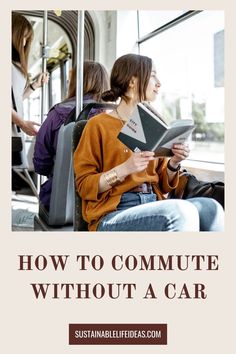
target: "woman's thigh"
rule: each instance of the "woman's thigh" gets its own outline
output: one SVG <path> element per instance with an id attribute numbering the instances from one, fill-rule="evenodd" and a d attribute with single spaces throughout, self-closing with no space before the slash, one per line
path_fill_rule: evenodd
<path id="1" fill-rule="evenodd" d="M 149 202 L 130 207 L 126 209 L 124 207 L 120 210 L 118 210 L 107 215 L 102 219 L 98 227 L 97 231 L 199 231 L 199 217 L 197 208 L 191 203 L 185 200 L 169 199 L 171 200 L 157 201 Z M 130 206 L 130 203 L 126 204 Z"/>

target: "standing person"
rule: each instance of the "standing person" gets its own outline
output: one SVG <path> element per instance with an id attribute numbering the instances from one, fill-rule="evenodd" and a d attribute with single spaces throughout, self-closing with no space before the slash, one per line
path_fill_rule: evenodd
<path id="1" fill-rule="evenodd" d="M 28 79 L 28 61 L 29 53 L 33 37 L 33 29 L 31 24 L 23 15 L 16 13 L 12 13 L 12 102 L 12 121 L 13 125 L 17 125 L 19 127 L 28 135 L 33 136 L 37 134 L 39 124 L 37 122 L 24 120 L 23 115 L 23 100 L 29 96 L 34 91 L 38 88 L 41 87 L 43 82 L 48 82 L 48 73 L 40 74 L 33 84 L 29 84 Z"/>
<path id="2" fill-rule="evenodd" d="M 76 68 L 73 68 L 71 74 L 67 99 L 51 108 L 46 119 L 39 130 L 36 139 L 34 155 L 33 161 L 36 173 L 43 175 L 48 177 L 47 181 L 41 185 L 39 198 L 44 207 L 49 211 L 53 176 L 53 169 L 57 146 L 58 135 L 60 127 L 64 124 L 66 120 L 76 105 Z M 94 102 L 101 102 L 101 95 L 103 91 L 108 89 L 109 85 L 107 72 L 103 65 L 97 62 L 91 61 L 84 61 L 83 80 L 83 105 Z M 92 109 L 89 114 L 89 118 L 101 112 L 101 110 Z"/>
<path id="3" fill-rule="evenodd" d="M 170 158 L 155 158 L 154 153 L 149 151 L 133 152 L 125 147 L 117 138 L 118 133 L 132 113 L 137 103 L 144 101 L 150 102 L 155 100 L 161 86 L 157 76 L 155 67 L 151 59 L 145 56 L 130 54 L 123 56 L 116 60 L 111 73 L 110 82 L 111 89 L 101 95 L 104 101 L 116 101 L 120 99 L 117 109 L 110 114 L 104 113 L 92 118 L 86 125 L 79 143 L 74 155 L 74 168 L 76 177 L 75 181 L 77 190 L 82 199 L 82 209 L 83 217 L 87 223 L 90 231 L 212 231 L 223 231 L 223 209 L 215 200 L 208 198 L 197 198 L 189 200 L 166 200 L 166 194 L 178 186 L 180 162 L 189 156 L 189 146 L 181 144 L 174 144 L 172 151 L 174 155 Z"/>

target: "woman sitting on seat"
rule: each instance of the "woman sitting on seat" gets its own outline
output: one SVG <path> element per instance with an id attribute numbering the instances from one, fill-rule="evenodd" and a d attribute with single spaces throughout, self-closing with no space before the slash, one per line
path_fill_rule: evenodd
<path id="1" fill-rule="evenodd" d="M 212 231 L 223 231 L 224 216 L 222 207 L 215 200 L 208 198 L 197 198 L 186 200 L 166 200 L 166 194 L 177 187 L 179 179 L 179 170 L 180 162 L 189 156 L 189 146 L 181 144 L 174 144 L 172 151 L 174 155 L 170 158 L 154 158 L 154 153 L 149 151 L 133 152 L 125 147 L 116 137 L 124 124 L 131 115 L 138 102 L 145 101 L 154 101 L 160 88 L 160 82 L 157 77 L 155 66 L 150 58 L 134 54 L 128 54 L 117 59 L 112 69 L 110 81 L 111 89 L 102 95 L 103 101 L 116 101 L 121 98 L 116 110 L 109 114 L 103 113 L 89 120 L 86 125 L 79 143 L 74 155 L 74 166 L 77 190 L 82 199 L 82 207 L 83 217 L 88 224 L 90 231 Z"/>
<path id="2" fill-rule="evenodd" d="M 76 103 L 76 68 L 72 69 L 69 87 L 68 96 L 66 100 L 52 107 L 48 114 L 46 119 L 39 130 L 37 135 L 33 160 L 35 172 L 41 175 L 48 177 L 47 181 L 41 185 L 39 198 L 43 206 L 49 211 L 53 174 L 53 169 L 57 146 L 58 135 L 60 127 L 63 125 L 70 114 L 75 107 Z M 92 102 L 101 102 L 101 95 L 103 91 L 108 89 L 108 75 L 105 68 L 99 63 L 91 61 L 84 62 L 83 79 L 83 94 L 84 92 L 83 104 L 85 105 Z M 89 118 L 101 112 L 101 110 L 92 109 L 89 114 Z"/>

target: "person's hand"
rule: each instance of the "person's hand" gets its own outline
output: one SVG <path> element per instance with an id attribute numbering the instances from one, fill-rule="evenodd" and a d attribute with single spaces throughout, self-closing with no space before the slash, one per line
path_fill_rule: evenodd
<path id="1" fill-rule="evenodd" d="M 43 73 L 39 74 L 36 80 L 32 85 L 34 89 L 36 89 L 42 86 L 43 83 L 48 83 L 49 79 L 49 73 L 47 72 L 45 73 Z"/>
<path id="2" fill-rule="evenodd" d="M 118 175 L 121 177 L 125 177 L 128 175 L 133 173 L 142 171 L 146 169 L 149 163 L 149 161 L 154 160 L 154 152 L 146 151 L 142 151 L 144 152 L 136 152 L 131 155 L 131 157 L 117 168 Z"/>
<path id="3" fill-rule="evenodd" d="M 39 128 L 37 127 L 41 125 L 36 122 L 32 121 L 26 121 L 22 120 L 22 121 L 19 126 L 20 126 L 20 127 L 26 134 L 30 136 L 34 136 L 37 135 L 38 130 Z"/>
<path id="4" fill-rule="evenodd" d="M 170 162 L 171 166 L 174 167 L 174 168 L 178 166 L 181 161 L 187 158 L 188 158 L 190 151 L 188 144 L 174 144 L 172 150 L 172 151 L 174 155 L 175 156 L 171 157 Z"/>

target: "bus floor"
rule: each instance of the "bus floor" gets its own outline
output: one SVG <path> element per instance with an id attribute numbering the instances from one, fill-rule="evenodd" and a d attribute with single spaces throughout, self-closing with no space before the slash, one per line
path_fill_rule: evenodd
<path id="1" fill-rule="evenodd" d="M 34 231 L 34 219 L 35 215 L 38 213 L 38 200 L 35 196 L 24 194 L 24 191 L 21 190 L 19 194 L 13 190 L 11 200 L 12 198 L 12 231 Z"/>

